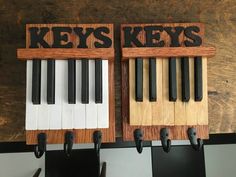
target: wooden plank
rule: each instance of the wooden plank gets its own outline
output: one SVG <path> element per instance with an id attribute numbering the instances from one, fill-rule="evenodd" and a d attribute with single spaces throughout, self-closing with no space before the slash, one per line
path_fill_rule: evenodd
<path id="1" fill-rule="evenodd" d="M 23 60 L 42 59 L 55 59 L 60 60 L 79 59 L 84 58 L 95 59 L 102 58 L 108 60 L 112 60 L 114 56 L 114 49 L 112 48 L 98 48 L 94 49 L 94 48 L 83 49 L 73 48 L 69 49 L 63 48 L 55 48 L 45 49 L 47 48 L 34 49 L 30 48 L 32 49 L 17 49 L 17 57 L 19 60 Z"/>
<path id="2" fill-rule="evenodd" d="M 187 121 L 186 123 L 185 108 L 185 104 L 186 103 L 182 102 L 182 93 L 181 86 L 182 88 L 181 79 L 181 58 L 177 58 L 176 61 L 176 72 L 177 88 L 177 99 L 175 103 L 174 101 L 175 109 L 174 107 L 175 115 L 175 120 L 174 124 L 177 125 L 186 125 Z"/>
<path id="3" fill-rule="evenodd" d="M 157 101 L 153 102 L 151 102 L 152 110 L 152 124 L 157 125 L 162 125 L 164 124 L 163 109 L 162 99 L 163 97 L 163 90 L 162 86 L 163 80 L 163 64 L 162 66 L 163 60 L 161 59 L 156 59 L 156 77 L 157 81 L 156 82 L 157 84 L 156 89 L 157 97 Z"/>
<path id="4" fill-rule="evenodd" d="M 143 139 L 146 140 L 159 140 L 160 138 L 160 132 L 161 128 L 169 128 L 170 131 L 169 136 L 170 139 L 182 140 L 183 139 L 188 139 L 187 134 L 187 129 L 191 127 L 192 127 L 196 128 L 197 132 L 197 136 L 202 139 L 207 139 L 209 138 L 208 129 L 208 125 L 203 125 L 187 126 L 189 125 L 181 126 L 131 126 L 129 123 L 129 92 L 125 91 L 129 89 L 129 80 L 127 76 L 128 74 L 129 69 L 128 62 L 122 62 L 121 73 L 122 80 L 121 85 L 121 89 L 122 95 L 121 93 L 122 99 L 122 115 L 123 135 L 123 140 L 126 141 L 133 141 L 133 133 L 135 129 L 140 128 L 143 132 Z"/>
<path id="5" fill-rule="evenodd" d="M 133 48 L 122 48 L 122 54 L 123 58 L 122 59 L 123 61 L 129 59 L 129 58 L 140 57 L 152 57 L 167 58 L 171 56 L 173 57 L 190 56 L 188 57 L 201 56 L 210 58 L 216 55 L 216 48 L 214 47 L 162 47 L 158 48 L 148 47 L 135 47 Z"/>
<path id="6" fill-rule="evenodd" d="M 163 90 L 162 96 L 162 100 L 160 100 L 163 108 L 163 125 L 167 125 L 166 126 L 170 125 L 174 125 L 175 116 L 174 107 L 174 102 L 170 102 L 169 99 L 169 65 L 168 66 L 169 62 L 168 60 L 163 60 L 162 63 L 162 71 L 163 79 L 161 85 L 162 83 L 162 92 Z"/>
<path id="7" fill-rule="evenodd" d="M 149 102 L 148 97 L 148 90 L 149 84 L 147 80 L 149 77 L 147 69 L 149 69 L 145 64 L 147 58 L 144 58 L 144 62 L 143 90 L 144 98 L 142 102 L 138 102 L 134 99 L 135 87 L 134 83 L 135 77 L 135 71 L 133 58 L 130 58 L 129 63 L 129 73 L 130 77 L 129 81 L 130 103 L 129 108 L 130 114 L 129 118 L 130 122 L 130 125 L 182 125 L 197 125 L 198 113 L 202 107 L 207 107 L 207 104 L 203 105 L 199 108 L 194 99 L 194 58 L 189 59 L 190 61 L 190 91 L 191 97 L 190 101 L 186 102 L 182 102 L 182 84 L 181 77 L 182 75 L 180 58 L 177 58 L 177 91 L 178 93 L 176 102 L 169 101 L 169 66 L 168 57 L 173 57 L 171 53 L 169 53 L 167 58 L 157 58 L 157 60 L 162 59 L 162 68 L 161 72 L 162 78 L 162 83 L 158 83 L 162 85 L 161 94 L 162 98 L 155 103 Z M 182 47 L 166 47 L 171 50 L 174 48 L 175 50 L 179 48 L 183 49 L 187 49 L 190 51 L 198 51 L 196 50 L 203 47 L 185 47 L 184 41 L 187 40 L 183 32 L 179 36 L 179 42 Z M 171 45 L 170 44 L 170 36 L 165 32 L 160 33 L 162 41 L 165 41 L 165 46 L 162 48 L 152 48 L 151 47 L 152 51 L 156 50 L 167 49 L 165 47 Z M 140 41 L 140 42 L 144 43 L 146 36 L 144 31 L 141 31 L 137 37 Z M 203 25 L 196 24 L 201 28 L 199 34 L 203 40 L 204 30 Z M 143 24 L 133 24 L 132 27 L 140 26 L 143 27 L 149 25 Z M 150 118 L 151 114 L 156 116 L 155 122 Z M 180 24 L 168 24 L 168 26 L 174 27 Z M 189 54 L 183 53 L 180 55 L 175 56 L 186 56 Z M 184 24 L 183 22 L 182 26 L 189 26 L 194 24 Z M 204 116 L 206 117 L 202 117 L 202 121 L 208 118 L 208 116 Z M 129 56 L 136 57 L 136 53 Z M 202 54 L 196 53 L 197 56 Z M 123 28 L 127 25 L 122 25 Z M 159 116 L 159 120 L 158 121 L 157 116 Z M 161 73 L 158 70 L 157 73 Z M 154 108 L 154 104 L 157 106 Z M 124 40 L 122 38 L 122 43 Z M 132 47 L 128 49 L 133 49 Z"/>
<path id="8" fill-rule="evenodd" d="M 135 119 L 130 119 L 129 121 L 131 125 L 134 125 L 140 122 L 142 122 L 143 113 L 142 110 L 142 102 L 136 102 L 135 97 L 135 66 L 135 60 L 129 60 L 129 78 L 131 78 L 133 82 L 130 82 L 129 85 L 129 91 L 131 94 L 130 93 L 129 103 L 130 117 L 135 117 Z M 134 110 L 131 108 L 136 108 L 135 111 L 131 111 Z"/>
<path id="9" fill-rule="evenodd" d="M 190 88 L 190 98 L 189 102 L 185 103 L 185 114 L 186 124 L 189 125 L 198 125 L 198 120 L 199 112 L 201 112 L 202 107 L 199 107 L 198 102 L 195 101 L 194 90 L 194 85 L 195 87 L 194 80 L 194 60 L 193 58 L 189 58 L 189 70 Z M 206 119 L 208 119 L 208 116 L 207 116 L 203 118 Z M 202 79 L 208 79 L 206 78 L 208 77 L 204 78 Z M 208 104 L 204 105 L 207 106 L 207 105 Z M 204 111 L 206 110 L 205 108 Z M 206 114 L 208 114 L 207 112 Z M 201 125 L 200 123 L 199 125 Z"/>
<path id="10" fill-rule="evenodd" d="M 199 110 L 198 111 L 197 120 L 197 124 L 200 125 L 208 125 L 208 94 L 207 90 L 208 86 L 207 75 L 207 58 L 203 57 L 202 60 L 202 75 L 203 81 L 202 79 L 203 83 L 203 97 L 201 102 L 196 102 L 196 106 L 197 106 Z"/>

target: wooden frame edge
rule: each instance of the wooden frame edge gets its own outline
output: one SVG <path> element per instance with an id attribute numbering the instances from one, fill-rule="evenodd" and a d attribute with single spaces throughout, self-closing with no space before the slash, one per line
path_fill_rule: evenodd
<path id="1" fill-rule="evenodd" d="M 62 60 L 69 59 L 79 59 L 83 58 L 96 59 L 101 58 L 110 60 L 114 60 L 114 48 L 85 48 L 87 49 L 78 48 L 80 49 L 74 48 L 67 49 L 63 48 L 44 48 L 30 49 L 26 48 L 28 49 L 17 49 L 17 58 L 20 60 L 39 59 L 57 59 L 55 60 L 64 59 Z"/>
<path id="2" fill-rule="evenodd" d="M 164 58 L 173 57 L 181 57 L 185 56 L 192 57 L 198 56 L 207 57 L 209 58 L 215 56 L 216 52 L 216 51 L 215 47 L 211 47 L 213 46 L 209 47 L 161 47 L 157 48 L 151 47 L 142 47 L 126 48 L 122 48 L 122 61 L 125 61 L 129 59 L 129 58 L 146 57 L 159 57 L 161 58 L 166 57 Z"/>

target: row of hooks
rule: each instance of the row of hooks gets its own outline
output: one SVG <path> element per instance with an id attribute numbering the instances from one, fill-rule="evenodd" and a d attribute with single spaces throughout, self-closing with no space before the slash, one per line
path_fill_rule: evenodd
<path id="1" fill-rule="evenodd" d="M 38 143 L 39 144 L 35 145 L 34 153 L 37 159 L 43 156 L 44 152 L 46 152 L 46 150 L 47 138 L 46 133 L 39 133 L 37 137 Z M 71 131 L 67 131 L 65 134 L 64 151 L 67 157 L 68 155 L 68 158 L 71 154 L 73 146 L 74 140 L 74 133 Z M 95 150 L 98 157 L 99 157 L 100 150 L 102 139 L 102 132 L 100 131 L 95 131 L 93 134 L 94 150 Z"/>
<path id="2" fill-rule="evenodd" d="M 45 151 L 46 151 L 46 147 L 47 137 L 45 133 L 41 133 L 37 135 L 38 143 L 35 147 L 34 152 L 36 157 L 38 158 L 42 157 Z M 189 128 L 187 131 L 188 136 L 191 146 L 197 151 L 201 150 L 203 143 L 203 141 L 199 138 L 197 138 L 196 128 Z M 160 138 L 161 142 L 164 152 L 169 152 L 171 148 L 171 141 L 169 138 L 169 129 L 167 128 L 162 128 L 160 131 Z M 69 157 L 71 153 L 73 147 L 74 137 L 74 133 L 71 131 L 67 131 L 65 134 L 64 150 L 65 154 Z M 143 133 L 140 129 L 136 129 L 133 134 L 137 151 L 142 154 L 143 146 Z M 94 149 L 95 149 L 97 156 L 99 156 L 101 145 L 102 139 L 102 135 L 101 131 L 95 131 L 93 134 Z"/>
<path id="3" fill-rule="evenodd" d="M 190 143 L 194 150 L 199 151 L 202 149 L 203 141 L 199 138 L 197 138 L 196 128 L 188 128 L 187 132 Z M 160 131 L 160 138 L 163 149 L 166 153 L 170 152 L 171 146 L 171 141 L 169 138 L 169 129 L 167 128 L 162 128 Z M 142 129 L 135 129 L 134 134 L 133 132 L 136 148 L 138 152 L 138 153 L 142 153 L 143 147 L 143 132 L 140 130 Z"/>

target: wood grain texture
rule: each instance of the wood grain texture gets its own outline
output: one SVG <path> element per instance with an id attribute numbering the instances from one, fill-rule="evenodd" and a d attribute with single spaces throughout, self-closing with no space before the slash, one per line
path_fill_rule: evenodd
<path id="1" fill-rule="evenodd" d="M 236 52 L 235 48 L 236 44 L 236 4 L 235 0 L 225 0 L 221 1 L 215 0 L 200 1 L 186 0 L 179 1 L 175 0 L 168 1 L 164 0 L 138 0 L 134 1 L 120 0 L 112 0 L 108 1 L 104 0 L 100 0 L 95 3 L 91 0 L 78 0 L 68 1 L 60 0 L 52 1 L 38 0 L 40 1 L 24 0 L 18 1 L 14 0 L 10 1 L 0 0 L 0 38 L 1 42 L 0 49 L 0 141 L 25 141 L 25 133 L 24 129 L 25 121 L 25 63 L 16 60 L 16 48 L 25 48 L 25 24 L 30 23 L 114 23 L 116 32 L 114 45 L 116 49 L 115 66 L 115 80 L 116 132 L 117 136 L 122 136 L 121 119 L 121 87 L 120 52 L 118 52 L 120 47 L 120 24 L 127 23 L 155 23 L 178 22 L 200 22 L 205 23 L 205 43 L 216 47 L 217 51 L 216 56 L 212 59 L 208 60 L 208 80 L 209 110 L 209 133 L 227 133 L 236 132 L 236 79 L 235 75 L 236 65 Z"/>
<path id="2" fill-rule="evenodd" d="M 143 139 L 146 140 L 156 140 L 160 139 L 160 132 L 161 128 L 169 128 L 170 132 L 169 133 L 169 138 L 172 139 L 179 140 L 188 139 L 187 134 L 187 129 L 191 127 L 197 128 L 196 129 L 197 133 L 197 137 L 199 137 L 202 139 L 207 139 L 209 138 L 208 129 L 208 125 L 201 125 L 193 126 L 189 125 L 175 126 L 130 126 L 129 123 L 129 108 L 128 110 L 129 104 L 129 99 L 127 99 L 129 96 L 129 92 L 127 92 L 129 85 L 129 80 L 127 76 L 129 72 L 129 69 L 128 62 L 122 62 L 121 65 L 122 65 L 121 69 L 122 83 L 122 114 L 123 120 L 122 118 L 123 132 L 123 140 L 126 141 L 133 141 L 133 133 L 135 129 L 140 128 L 143 132 Z M 162 60 L 165 61 L 169 61 L 167 60 Z"/>
<path id="3" fill-rule="evenodd" d="M 127 60 L 131 58 L 138 57 L 146 57 L 144 58 L 150 57 L 154 57 L 165 58 L 170 56 L 174 57 L 189 56 L 189 57 L 200 56 L 211 58 L 211 57 L 215 56 L 216 52 L 216 51 L 215 47 L 173 47 L 157 48 L 141 47 L 139 48 L 122 48 L 122 54 L 123 58 L 122 59 L 123 61 Z"/>
<path id="4" fill-rule="evenodd" d="M 203 99 L 199 102 L 194 101 L 194 58 L 192 57 L 188 59 L 189 61 L 190 99 L 188 102 L 182 102 L 182 81 L 181 56 L 199 56 L 203 53 L 199 53 L 203 47 L 185 47 L 185 41 L 188 39 L 184 36 L 184 32 L 181 32 L 179 36 L 180 50 L 178 51 L 176 46 L 173 51 L 177 52 L 173 55 L 179 57 L 176 59 L 177 65 L 177 77 L 176 75 L 177 83 L 177 101 L 175 102 L 169 101 L 169 57 L 173 57 L 171 52 L 166 51 L 172 51 L 172 47 L 169 47 L 171 42 L 170 37 L 166 32 L 162 32 L 160 39 L 165 42 L 165 47 L 156 47 L 148 48 L 147 53 L 145 53 L 145 47 L 138 48 L 134 46 L 135 51 L 137 51 L 137 55 L 133 53 L 129 55 L 127 50 L 125 54 L 133 57 L 128 59 L 129 71 L 129 81 L 128 85 L 129 91 L 129 107 L 123 109 L 129 109 L 129 126 L 156 126 L 154 125 L 162 126 L 183 126 L 208 125 L 208 117 L 207 88 L 207 69 L 206 56 L 203 60 L 203 64 L 202 68 L 203 72 Z M 134 59 L 141 56 L 155 56 L 157 61 L 160 60 L 157 66 L 158 70 L 156 70 L 157 78 L 161 75 L 162 79 L 156 82 L 156 86 L 160 85 L 162 88 L 156 91 L 160 94 L 154 103 L 149 101 L 149 63 L 148 58 L 143 58 L 143 98 L 142 102 L 137 102 L 135 98 L 135 64 Z M 123 46 L 125 41 L 123 29 L 126 27 L 143 27 L 152 25 L 161 26 L 168 26 L 173 27 L 180 26 L 184 27 L 193 26 L 198 26 L 200 29 L 199 35 L 203 41 L 204 39 L 204 24 L 195 23 L 179 23 L 165 24 L 121 24 L 121 46 Z M 137 36 L 140 42 L 144 44 L 146 40 L 146 34 L 143 29 Z M 167 58 L 159 58 L 154 55 L 156 54 L 161 57 L 163 57 L 162 53 L 158 55 L 156 51 L 161 51 L 161 49 L 166 50 L 165 57 Z M 128 98 L 122 96 L 122 105 Z M 127 84 L 123 80 L 121 84 Z M 133 47 L 130 47 L 130 51 L 132 52 Z M 127 90 L 123 90 L 122 94 L 126 91 Z M 213 46 L 212 50 L 216 50 Z M 191 53 L 196 53 L 193 55 L 189 54 Z M 188 51 L 188 54 L 183 52 Z M 127 60 L 123 60 L 124 63 Z M 183 137 L 177 137 L 180 139 Z M 123 59 L 123 52 L 122 57 Z"/>
<path id="5" fill-rule="evenodd" d="M 42 59 L 55 59 L 59 60 L 60 59 L 64 60 L 67 59 L 78 59 L 85 58 L 94 59 L 98 59 L 100 58 L 110 60 L 114 59 L 114 50 L 113 48 L 109 48 L 103 49 L 105 48 L 87 49 L 47 49 L 43 48 L 45 49 L 17 49 L 17 58 L 20 60 Z"/>

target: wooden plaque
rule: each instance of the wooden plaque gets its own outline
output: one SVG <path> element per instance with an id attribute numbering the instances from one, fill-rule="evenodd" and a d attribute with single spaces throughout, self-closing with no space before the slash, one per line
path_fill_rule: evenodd
<path id="1" fill-rule="evenodd" d="M 58 59 L 69 59 L 71 58 L 80 59 L 79 57 L 88 59 L 100 57 L 100 58 L 109 60 L 108 68 L 109 76 L 109 128 L 97 129 L 74 129 L 69 131 L 73 131 L 75 136 L 74 143 L 93 143 L 93 133 L 97 130 L 101 130 L 102 134 L 102 142 L 115 142 L 115 116 L 114 75 L 114 55 L 113 32 L 113 24 L 27 24 L 26 27 L 26 49 L 18 49 L 17 55 L 19 59 L 31 59 L 37 56 L 41 56 L 45 59 L 51 59 L 49 58 Z M 47 144 L 63 144 L 65 140 L 65 132 L 69 130 L 62 129 L 64 130 L 26 130 L 26 144 L 37 144 L 37 135 L 42 132 L 45 132 L 47 136 Z M 83 30 L 87 30 L 88 28 L 93 29 L 104 27 L 109 30 L 103 34 L 110 40 L 109 45 L 106 46 L 103 40 L 105 38 L 100 38 L 95 37 L 94 33 L 91 33 L 86 40 L 87 48 L 81 49 L 79 45 L 83 45 L 73 30 L 76 27 L 83 28 Z M 46 48 L 41 45 L 37 46 L 40 48 L 31 49 L 30 45 L 31 43 L 31 37 L 29 31 L 29 29 L 34 27 L 39 28 L 44 27 L 49 29 L 49 30 L 44 37 L 44 39 L 48 45 Z M 67 43 L 62 40 L 60 44 L 55 45 L 55 35 L 52 30 L 52 28 L 60 28 L 62 27 L 69 28 L 70 33 L 66 33 L 67 37 L 72 44 L 68 49 Z M 61 34 L 62 35 L 66 34 L 63 31 Z"/>
<path id="2" fill-rule="evenodd" d="M 122 109 L 123 131 L 123 140 L 133 140 L 133 133 L 135 129 L 140 128 L 143 132 L 143 140 L 156 140 L 160 139 L 160 132 L 161 128 L 169 128 L 169 139 L 188 139 L 187 129 L 192 127 L 196 128 L 198 137 L 202 139 L 208 139 L 208 112 L 207 89 L 207 57 L 212 57 L 215 53 L 215 47 L 203 47 L 204 25 L 200 23 L 166 23 L 164 24 L 127 24 L 121 25 L 121 37 L 122 59 L 121 67 L 122 87 L 121 91 L 122 95 Z M 190 69 L 193 68 L 194 59 L 192 57 L 197 55 L 199 56 L 203 56 L 202 60 L 203 66 L 203 100 L 200 102 L 194 102 L 194 94 L 191 90 L 190 93 L 191 97 L 189 102 L 185 103 L 182 102 L 180 97 L 181 93 L 181 85 L 178 77 L 181 77 L 178 66 L 180 70 L 180 63 L 176 61 L 177 73 L 177 102 L 171 102 L 166 99 L 168 94 L 166 90 L 168 87 L 168 62 L 167 57 L 173 57 L 188 56 Z M 160 99 L 157 98 L 157 102 L 149 102 L 149 100 L 144 98 L 143 103 L 136 102 L 134 97 L 135 87 L 131 81 L 135 79 L 134 72 L 134 57 L 143 57 L 144 72 L 143 70 L 144 96 L 149 94 L 147 93 L 148 79 L 147 81 L 148 73 L 148 57 L 156 57 L 157 69 L 157 79 L 162 80 L 162 86 L 157 85 L 157 92 Z M 182 30 L 177 36 L 177 42 L 173 40 L 173 37 L 164 29 L 168 28 L 175 31 L 177 27 Z M 124 40 L 127 36 L 127 31 L 124 31 L 128 29 L 130 33 L 138 32 L 134 35 L 138 41 L 133 40 L 130 43 Z M 193 75 L 190 71 L 190 88 L 193 83 Z M 148 35 L 155 35 L 152 41 L 146 39 Z M 190 33 L 197 35 L 191 39 Z M 191 47 L 186 47 L 186 44 L 191 45 Z M 193 27 L 195 29 L 191 31 Z M 200 52 L 197 54 L 196 51 Z"/>

